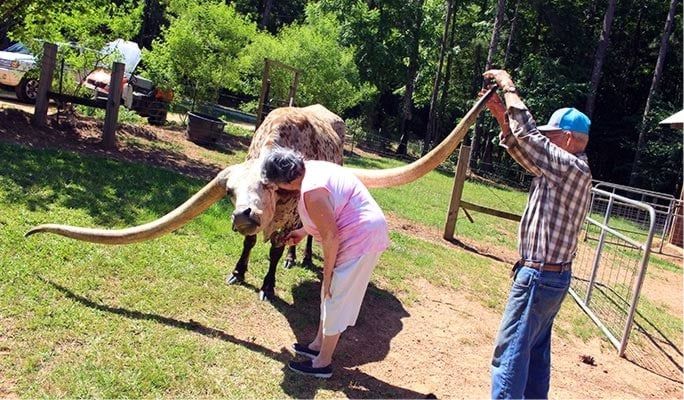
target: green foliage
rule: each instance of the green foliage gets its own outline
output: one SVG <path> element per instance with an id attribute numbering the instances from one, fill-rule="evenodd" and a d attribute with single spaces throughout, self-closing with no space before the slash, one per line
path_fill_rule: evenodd
<path id="1" fill-rule="evenodd" d="M 144 52 L 147 73 L 157 83 L 172 88 L 180 95 L 176 98 L 180 100 L 183 96 L 215 101 L 218 89 L 224 87 L 235 87 L 239 79 L 237 64 L 239 52 L 253 40 L 256 34 L 256 27 L 245 18 L 237 13 L 233 7 L 217 1 L 206 1 L 200 2 L 186 1 L 178 15 L 172 18 L 169 27 L 163 30 L 161 38 L 153 43 L 153 50 Z"/>
<path id="2" fill-rule="evenodd" d="M 265 57 L 287 64 L 302 71 L 297 91 L 297 103 L 302 105 L 321 103 L 333 111 L 341 112 L 371 95 L 371 88 L 360 81 L 357 69 L 354 63 L 354 49 L 341 46 L 337 41 L 340 31 L 335 19 L 331 15 L 323 13 L 315 4 L 307 7 L 307 18 L 304 24 L 286 27 L 275 37 L 265 33 L 259 34 L 254 41 L 243 52 L 240 60 L 243 83 L 242 91 L 249 93 L 258 93 L 261 83 L 261 77 Z M 271 75 L 271 96 L 280 99 L 286 99 L 292 77 L 289 72 L 278 71 L 276 66 Z"/>
<path id="3" fill-rule="evenodd" d="M 642 155 L 641 167 L 637 172 L 639 186 L 652 188 L 654 190 L 667 193 L 672 192 L 672 188 L 681 187 L 682 177 L 682 131 L 667 125 L 662 125 L 658 123 L 679 110 L 667 102 L 659 101 L 651 110 L 646 121 L 646 141 Z"/>
<path id="4" fill-rule="evenodd" d="M 139 30 L 143 3 L 135 0 L 124 0 L 114 3 L 107 0 L 75 0 L 71 1 L 59 1 L 47 4 L 40 2 L 30 2 L 25 8 L 25 13 L 22 23 L 15 26 L 11 33 L 12 38 L 23 42 L 38 54 L 43 46 L 36 40 L 44 40 L 52 42 L 70 42 L 86 48 L 99 49 L 107 42 L 120 38 L 127 40 L 136 35 Z"/>
<path id="5" fill-rule="evenodd" d="M 118 114 L 118 123 L 126 123 L 140 125 L 146 123 L 146 120 L 135 112 L 128 109 L 124 107 L 120 107 Z M 86 106 L 79 105 L 75 107 L 80 114 L 86 116 L 93 117 L 100 120 L 104 120 L 106 114 L 105 110 Z"/>

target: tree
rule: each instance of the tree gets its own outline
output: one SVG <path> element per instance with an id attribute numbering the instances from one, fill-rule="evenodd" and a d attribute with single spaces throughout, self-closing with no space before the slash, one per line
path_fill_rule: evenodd
<path id="1" fill-rule="evenodd" d="M 423 0 L 415 0 L 415 19 L 414 28 L 412 32 L 411 45 L 411 50 L 409 54 L 409 65 L 407 71 L 407 75 L 401 110 L 400 135 L 400 141 L 397 150 L 397 154 L 405 155 L 407 151 L 408 133 L 406 130 L 406 122 L 412 119 L 413 99 L 414 89 L 419 66 L 420 33 L 423 20 L 423 11 L 422 13 Z"/>
<path id="2" fill-rule="evenodd" d="M 146 69 L 154 81 L 163 86 L 171 87 L 180 95 L 176 98 L 193 97 L 208 100 L 217 95 L 217 89 L 225 87 L 234 87 L 239 79 L 238 66 L 238 55 L 256 36 L 256 25 L 237 13 L 235 9 L 220 2 L 190 3 L 176 16 L 171 17 L 170 25 L 162 31 L 161 38 L 153 42 L 152 51 L 145 51 Z"/>
<path id="3" fill-rule="evenodd" d="M 496 54 L 499 38 L 500 29 L 503 22 L 505 7 L 505 0 L 497 0 L 497 9 L 492 31 L 490 43 L 489 45 L 487 58 L 484 70 L 488 70 L 491 68 L 495 53 Z M 479 120 L 476 126 L 473 142 L 472 154 L 474 154 L 476 158 L 479 158 L 481 143 L 484 134 L 483 125 L 483 115 L 480 115 Z M 487 141 L 485 144 L 486 148 L 489 147 L 488 151 L 491 151 L 491 143 Z"/>
<path id="4" fill-rule="evenodd" d="M 513 40 L 515 36 L 516 27 L 518 19 L 518 11 L 520 3 L 520 0 L 516 0 L 516 3 L 514 7 L 514 13 L 512 18 L 511 18 L 509 35 L 505 52 L 504 56 L 503 65 L 504 67 L 508 67 L 508 62 Z"/>
<path id="5" fill-rule="evenodd" d="M 604 18 L 601 32 L 598 44 L 593 68 L 591 78 L 587 100 L 585 107 L 585 111 L 590 119 L 593 117 L 596 96 L 599 84 L 601 79 L 602 69 L 604 61 L 610 41 L 610 34 L 617 0 L 609 0 L 607 9 Z"/>
<path id="6" fill-rule="evenodd" d="M 134 40 L 139 44 L 141 48 L 151 48 L 152 43 L 160 34 L 163 28 L 168 22 L 164 17 L 164 7 L 160 2 L 160 0 L 144 0 L 143 2 L 144 6 L 142 14 L 142 21 L 140 30 Z"/>
<path id="7" fill-rule="evenodd" d="M 129 40 L 139 31 L 142 11 L 142 5 L 133 0 L 123 0 L 117 5 L 108 0 L 85 0 L 59 1 L 47 4 L 42 1 L 29 2 L 19 8 L 23 14 L 20 22 L 11 29 L 10 36 L 15 40 L 22 41 L 38 55 L 43 46 L 37 39 L 55 42 L 71 42 L 83 47 L 94 49 L 100 49 L 105 43 L 118 38 Z"/>
<path id="8" fill-rule="evenodd" d="M 641 151 L 644 144 L 645 135 L 647 128 L 646 122 L 651 106 L 653 100 L 656 95 L 668 49 L 669 39 L 672 33 L 674 22 L 674 16 L 679 0 L 671 0 L 668 14 L 666 20 L 660 44 L 660 48 L 653 75 L 653 77 L 644 109 L 642 120 L 640 127 L 637 145 L 629 181 L 630 186 L 634 185 L 638 175 Z"/>
<path id="9" fill-rule="evenodd" d="M 240 78 L 235 80 L 242 83 L 236 88 L 244 93 L 257 93 L 260 85 L 264 58 L 271 58 L 297 68 L 302 71 L 297 93 L 297 104 L 302 105 L 320 103 L 335 112 L 341 113 L 372 94 L 371 86 L 361 82 L 354 60 L 354 50 L 341 45 L 338 41 L 340 27 L 333 15 L 326 13 L 318 4 L 310 4 L 307 8 L 305 21 L 300 24 L 294 24 L 284 28 L 276 37 L 264 31 L 257 35 L 254 41 L 244 48 L 239 57 L 239 68 Z M 287 91 L 289 87 L 289 77 L 279 75 L 275 72 L 272 76 L 272 87 L 274 91 Z"/>
<path id="10" fill-rule="evenodd" d="M 454 6 L 454 0 L 447 0 L 447 11 L 445 16 L 444 25 L 440 49 L 439 59 L 435 75 L 433 87 L 430 100 L 426 137 L 423 144 L 423 154 L 426 154 L 430 148 L 431 148 L 436 136 L 436 118 L 437 98 L 439 90 L 445 55 L 448 44 L 449 33 Z"/>

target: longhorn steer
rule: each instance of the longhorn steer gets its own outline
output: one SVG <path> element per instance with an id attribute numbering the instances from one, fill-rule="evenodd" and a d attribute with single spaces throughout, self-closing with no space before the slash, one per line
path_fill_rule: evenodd
<path id="1" fill-rule="evenodd" d="M 277 191 L 275 186 L 262 184 L 260 173 L 263 156 L 276 146 L 290 147 L 299 151 L 308 159 L 318 159 L 341 163 L 344 132 L 344 124 L 340 118 L 319 104 L 303 108 L 288 107 L 273 110 L 256 132 L 249 149 L 246 161 L 226 168 L 202 189 L 179 207 L 157 220 L 139 226 L 116 230 L 96 229 L 53 224 L 40 225 L 27 232 L 26 236 L 41 232 L 50 232 L 80 240 L 109 244 L 124 244 L 151 239 L 172 231 L 183 225 L 226 195 L 230 196 L 235 206 L 233 217 L 233 229 L 245 236 L 245 248 L 251 248 L 256 240 L 256 234 L 261 231 L 272 243 L 270 268 L 262 287 L 263 296 L 269 297 L 273 295 L 275 283 L 275 267 L 284 249 L 281 239 L 299 223 L 296 216 L 297 194 Z M 495 89 L 493 88 L 480 98 L 443 142 L 419 160 L 402 167 L 380 170 L 349 169 L 369 188 L 398 186 L 414 181 L 435 168 L 455 150 Z M 230 280 L 240 281 L 244 276 L 247 265 L 245 258 L 244 267 L 240 261 Z"/>
<path id="2" fill-rule="evenodd" d="M 307 159 L 323 160 L 342 164 L 345 129 L 344 121 L 321 105 L 314 105 L 304 108 L 284 107 L 272 111 L 256 131 L 249 148 L 246 161 L 223 171 L 220 176 L 225 182 L 227 193 L 231 196 L 235 209 L 232 216 L 233 230 L 245 235 L 242 254 L 231 276 L 227 280 L 230 284 L 243 282 L 248 263 L 250 252 L 257 240 L 256 234 L 262 230 L 265 240 L 271 240 L 271 248 L 269 254 L 269 268 L 260 291 L 260 298 L 271 300 L 274 295 L 276 267 L 284 251 L 283 240 L 286 234 L 299 227 L 300 222 L 297 210 L 298 194 L 285 191 L 277 191 L 275 187 L 266 185 L 261 182 L 261 159 L 274 147 L 292 148 L 298 151 Z M 310 262 L 311 254 L 311 238 L 307 239 L 304 262 Z M 295 246 L 291 246 L 286 262 L 286 266 L 294 261 Z"/>

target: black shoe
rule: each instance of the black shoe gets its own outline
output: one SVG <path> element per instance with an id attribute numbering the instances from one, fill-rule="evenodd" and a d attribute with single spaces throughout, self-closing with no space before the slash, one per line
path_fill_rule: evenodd
<path id="1" fill-rule="evenodd" d="M 319 378 L 330 378 L 332 375 L 332 367 L 333 366 L 329 365 L 325 367 L 317 368 L 313 368 L 311 359 L 306 361 L 298 362 L 291 361 L 288 365 L 290 370 L 305 375 L 313 376 Z"/>
<path id="2" fill-rule="evenodd" d="M 308 345 L 306 345 L 298 343 L 294 343 L 292 346 L 293 351 L 297 354 L 302 355 L 311 359 L 315 358 L 319 355 L 320 351 L 313 350 L 308 347 Z"/>

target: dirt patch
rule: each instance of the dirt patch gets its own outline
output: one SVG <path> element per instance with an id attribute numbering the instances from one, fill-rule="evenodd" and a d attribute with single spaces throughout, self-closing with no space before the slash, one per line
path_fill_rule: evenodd
<path id="1" fill-rule="evenodd" d="M 365 397 L 413 398 L 433 394 L 440 398 L 489 398 L 489 362 L 501 314 L 468 299 L 467 293 L 432 285 L 422 279 L 415 283 L 419 294 L 412 306 L 405 306 L 379 288 L 371 287 L 357 327 L 350 329 L 341 342 L 337 359 L 338 371 L 328 386 L 352 398 Z M 0 109 L 0 141 L 19 144 L 33 148 L 54 148 L 159 166 L 198 178 L 211 179 L 223 166 L 205 157 L 206 150 L 186 140 L 182 129 L 121 125 L 117 133 L 119 140 L 116 149 L 106 149 L 100 143 L 102 123 L 89 118 L 59 119 L 53 116 L 44 130 L 30 126 L 30 115 L 22 110 Z M 642 364 L 619 358 L 614 348 L 599 339 L 584 343 L 554 335 L 551 398 L 682 398 L 681 376 L 674 378 L 660 375 Z M 245 328 L 241 338 L 230 337 L 248 347 L 252 346 L 285 361 L 291 357 L 283 347 L 295 340 L 310 338 L 315 332 L 300 330 L 290 326 L 287 315 L 293 312 L 315 312 L 315 299 L 305 298 L 303 304 L 276 304 L 272 319 L 263 318 L 260 312 L 253 312 L 254 318 L 241 324 Z M 390 228 L 450 248 L 471 251 L 492 260 L 491 268 L 501 268 L 500 262 L 509 264 L 517 258 L 515 250 L 472 241 L 444 240 L 440 230 L 402 219 L 388 212 Z M 215 150 L 226 152 L 244 149 L 249 145 L 248 139 L 226 136 L 217 143 Z M 656 276 L 678 292 L 681 305 L 681 274 L 665 273 Z M 0 397 L 13 397 L 13 386 L 0 375 Z M 302 286 L 300 296 L 315 296 L 317 290 Z M 594 359 L 594 364 L 582 362 L 588 356 Z"/>
<path id="2" fill-rule="evenodd" d="M 31 115 L 20 110 L 12 109 L 0 109 L 0 141 L 17 144 L 38 149 L 59 149 L 162 167 L 196 178 L 211 179 L 224 167 L 200 155 L 204 148 L 185 139 L 183 128 L 165 128 L 120 124 L 117 130 L 117 145 L 113 148 L 107 148 L 102 143 L 103 121 L 85 117 L 59 117 L 55 115 L 49 116 L 46 128 L 37 128 L 31 125 Z M 245 149 L 249 146 L 249 139 L 227 135 L 223 135 L 210 150 L 221 152 L 232 152 Z"/>

